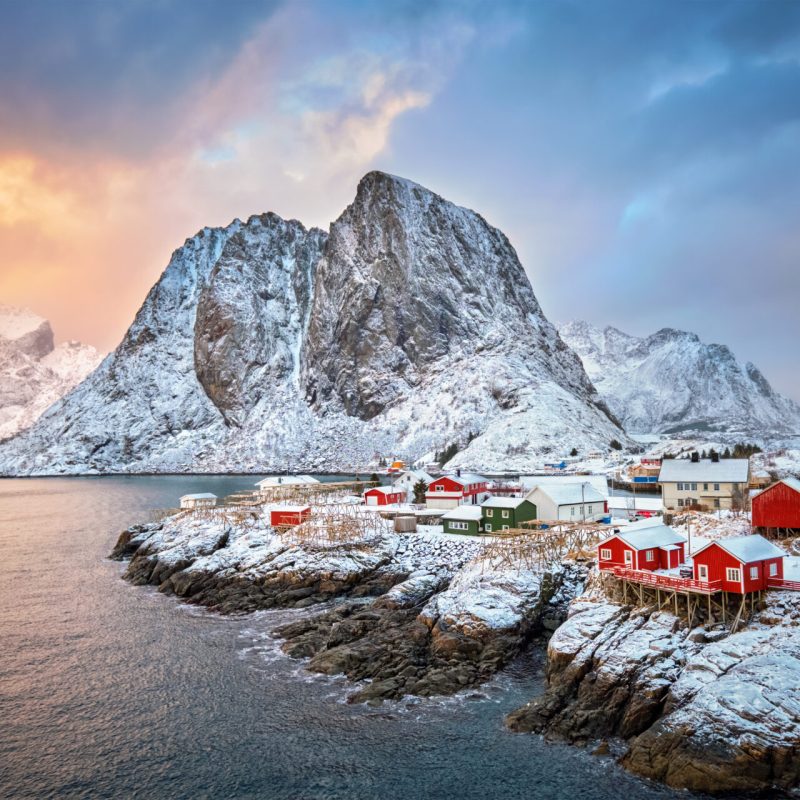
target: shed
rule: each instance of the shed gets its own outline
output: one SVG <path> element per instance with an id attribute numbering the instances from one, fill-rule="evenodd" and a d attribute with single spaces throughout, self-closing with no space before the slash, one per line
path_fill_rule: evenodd
<path id="1" fill-rule="evenodd" d="M 489 532 L 519 527 L 521 522 L 537 519 L 537 506 L 526 498 L 498 497 L 491 497 L 481 503 L 483 530 Z"/>
<path id="2" fill-rule="evenodd" d="M 365 490 L 363 494 L 366 505 L 373 506 L 382 506 L 403 503 L 407 495 L 402 489 L 390 486 L 378 486 Z"/>
<path id="3" fill-rule="evenodd" d="M 745 535 L 712 541 L 693 554 L 694 580 L 712 583 L 719 582 L 722 591 L 743 594 L 766 590 L 770 581 L 778 581 L 783 579 L 783 561 L 786 556 L 785 552 L 759 534 Z"/>
<path id="4" fill-rule="evenodd" d="M 461 505 L 448 511 L 442 515 L 443 532 L 450 533 L 470 535 L 479 535 L 482 530 L 482 510 L 480 506 L 466 505 Z"/>
<path id="5" fill-rule="evenodd" d="M 788 478 L 776 482 L 759 492 L 753 495 L 751 503 L 753 527 L 766 531 L 789 530 L 800 530 L 800 480 L 793 478 Z"/>
<path id="6" fill-rule="evenodd" d="M 304 474 L 298 475 L 272 475 L 266 477 L 255 484 L 260 491 L 267 491 L 276 487 L 289 486 L 313 486 L 319 484 L 319 480 L 310 475 Z"/>
<path id="7" fill-rule="evenodd" d="M 217 496 L 210 493 L 197 493 L 184 495 L 180 499 L 180 509 L 210 508 L 215 506 L 217 502 Z"/>
<path id="8" fill-rule="evenodd" d="M 598 521 L 607 514 L 606 498 L 602 495 L 588 482 L 580 483 L 553 483 L 536 486 L 525 497 L 537 507 L 539 519 L 577 522 Z"/>
<path id="9" fill-rule="evenodd" d="M 310 506 L 300 505 L 281 505 L 270 508 L 270 524 L 274 527 L 281 527 L 297 525 L 307 520 L 311 517 L 311 510 Z"/>

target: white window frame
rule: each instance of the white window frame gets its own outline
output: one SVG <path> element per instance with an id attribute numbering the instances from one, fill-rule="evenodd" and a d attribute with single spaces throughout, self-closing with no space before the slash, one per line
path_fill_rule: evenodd
<path id="1" fill-rule="evenodd" d="M 453 530 L 461 530 L 465 531 L 469 530 L 469 525 L 467 522 L 459 521 L 448 521 L 448 526 Z"/>
<path id="2" fill-rule="evenodd" d="M 684 500 L 679 498 L 677 501 L 678 507 L 683 507 L 684 505 Z"/>
<path id="3" fill-rule="evenodd" d="M 741 570 L 738 568 L 732 568 L 728 567 L 730 568 L 726 568 L 726 580 L 731 582 L 741 583 Z"/>
<path id="4" fill-rule="evenodd" d="M 692 491 L 696 491 L 698 486 L 697 483 L 693 482 L 691 484 L 691 489 Z"/>
<path id="5" fill-rule="evenodd" d="M 493 509 L 489 508 L 487 509 L 486 510 L 486 516 L 489 517 L 493 517 Z"/>
<path id="6" fill-rule="evenodd" d="M 698 580 L 706 582 L 708 581 L 708 565 L 704 564 L 698 564 Z"/>
<path id="7" fill-rule="evenodd" d="M 769 564 L 769 576 L 772 577 L 776 577 L 778 573 L 778 563 L 774 562 Z"/>
<path id="8" fill-rule="evenodd" d="M 492 532 L 492 523 L 486 523 L 484 527 L 485 531 L 490 532 Z"/>
<path id="9" fill-rule="evenodd" d="M 634 564 L 633 552 L 629 549 L 625 549 L 624 554 L 624 562 L 626 566 L 630 566 L 632 568 Z"/>
<path id="10" fill-rule="evenodd" d="M 501 517 L 504 519 L 508 519 L 509 517 L 509 511 L 506 509 L 505 509 L 501 511 Z"/>
<path id="11" fill-rule="evenodd" d="M 677 487 L 676 487 L 678 491 L 682 491 L 683 489 L 683 483 L 681 482 L 677 482 Z"/>
<path id="12" fill-rule="evenodd" d="M 759 576 L 759 571 L 758 566 L 751 566 L 750 569 L 750 580 L 758 580 Z"/>
<path id="13" fill-rule="evenodd" d="M 654 549 L 650 549 L 645 551 L 645 557 L 646 561 L 650 561 L 654 560 Z"/>
<path id="14" fill-rule="evenodd" d="M 716 491 L 720 491 L 720 484 L 718 483 L 714 483 L 714 490 Z"/>
<path id="15" fill-rule="evenodd" d="M 503 524 L 501 528 L 503 530 L 509 530 L 509 525 Z"/>
<path id="16" fill-rule="evenodd" d="M 440 484 L 434 487 L 436 492 L 441 492 L 445 491 L 445 487 L 443 485 Z"/>
<path id="17" fill-rule="evenodd" d="M 612 552 L 610 548 L 600 548 L 600 560 L 611 560 L 612 556 Z"/>

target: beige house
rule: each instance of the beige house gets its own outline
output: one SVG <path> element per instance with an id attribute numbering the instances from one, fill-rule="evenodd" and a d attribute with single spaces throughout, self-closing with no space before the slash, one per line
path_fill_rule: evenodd
<path id="1" fill-rule="evenodd" d="M 665 459 L 662 465 L 659 477 L 664 508 L 672 511 L 699 506 L 704 509 L 730 509 L 738 505 L 744 506 L 748 495 L 749 473 L 749 459 L 723 459 L 719 460 L 703 459 L 696 461 L 689 459 Z"/>

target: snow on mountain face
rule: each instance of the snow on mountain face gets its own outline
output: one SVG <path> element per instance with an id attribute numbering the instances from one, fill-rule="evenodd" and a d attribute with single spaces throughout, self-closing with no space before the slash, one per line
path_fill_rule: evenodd
<path id="1" fill-rule="evenodd" d="M 29 474 L 110 471 L 345 470 L 364 466 L 378 452 L 394 452 L 412 459 L 451 442 L 465 443 L 469 433 L 478 434 L 453 463 L 488 469 L 529 467 L 533 458 L 575 446 L 607 446 L 612 439 L 627 440 L 590 383 L 580 362 L 543 315 L 515 253 L 505 237 L 474 212 L 456 207 L 418 185 L 380 173 L 370 173 L 359 184 L 356 199 L 326 233 L 268 214 L 219 229 L 205 229 L 179 249 L 148 296 L 120 346 L 93 375 L 27 433 L 0 449 L 0 472 Z"/>
<path id="2" fill-rule="evenodd" d="M 663 329 L 645 338 L 631 336 L 611 327 L 600 329 L 582 321 L 568 323 L 560 328 L 561 336 L 579 355 L 589 376 L 614 413 L 629 433 L 703 434 L 718 433 L 736 438 L 771 439 L 800 434 L 800 406 L 775 392 L 764 377 L 752 363 L 741 365 L 726 346 L 715 344 L 705 344 L 694 334 L 671 329 Z"/>
<path id="3" fill-rule="evenodd" d="M 74 342 L 64 343 L 54 348 L 52 327 L 48 321 L 26 310 L 0 305 L 0 441 L 10 438 L 33 424 L 47 408 L 67 393 L 93 370 L 102 357 L 93 347 Z"/>

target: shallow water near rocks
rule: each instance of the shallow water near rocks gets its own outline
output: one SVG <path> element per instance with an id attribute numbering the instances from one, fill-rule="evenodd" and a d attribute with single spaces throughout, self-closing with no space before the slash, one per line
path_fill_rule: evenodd
<path id="1" fill-rule="evenodd" d="M 301 663 L 286 658 L 268 632 L 301 612 L 267 612 L 227 619 L 179 603 L 148 588 L 132 587 L 119 578 L 124 566 L 106 559 L 123 527 L 148 519 L 152 508 L 173 506 L 179 496 L 193 490 L 225 494 L 253 483 L 248 477 L 111 477 L 107 478 L 0 480 L 0 798 L 249 798 L 288 799 L 427 798 L 665 798 L 677 795 L 628 775 L 610 760 L 593 757 L 585 750 L 543 743 L 538 737 L 510 734 L 503 726 L 503 717 L 542 689 L 542 656 L 528 653 L 486 687 L 454 698 L 388 703 L 378 708 L 345 703 L 350 688 L 343 679 L 308 674 Z"/>

